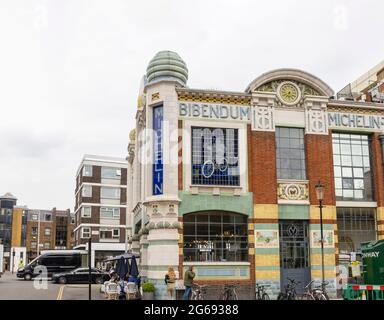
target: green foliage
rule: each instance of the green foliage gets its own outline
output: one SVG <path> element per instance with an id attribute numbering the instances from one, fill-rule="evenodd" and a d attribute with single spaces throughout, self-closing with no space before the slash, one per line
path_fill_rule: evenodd
<path id="1" fill-rule="evenodd" d="M 153 283 L 149 282 L 144 282 L 142 285 L 143 292 L 153 292 L 155 291 L 155 287 Z"/>

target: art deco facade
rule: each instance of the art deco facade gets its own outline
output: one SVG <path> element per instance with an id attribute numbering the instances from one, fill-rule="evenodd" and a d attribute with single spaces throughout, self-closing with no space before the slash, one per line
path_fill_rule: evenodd
<path id="1" fill-rule="evenodd" d="M 202 90 L 187 88 L 188 71 L 184 62 L 176 53 L 165 51 L 158 53 L 149 64 L 139 97 L 135 129 L 131 132 L 128 150 L 128 223 L 132 229 L 131 249 L 140 251 L 142 274 L 156 283 L 158 298 L 164 295 L 163 278 L 168 266 L 174 266 L 181 277 L 187 267 L 193 265 L 196 269 L 198 282 L 219 286 L 224 283 L 237 282 L 244 288 L 243 296 L 250 298 L 256 282 L 270 284 L 272 292 L 277 293 L 290 277 L 305 283 L 321 279 L 320 219 L 315 187 L 319 181 L 325 185 L 324 216 L 325 278 L 329 283 L 328 290 L 335 296 L 337 267 L 353 252 L 359 252 L 360 242 L 384 238 L 384 180 L 381 135 L 384 128 L 384 105 L 379 103 L 335 100 L 333 91 L 324 81 L 305 71 L 293 69 L 279 69 L 264 73 L 251 82 L 244 92 Z"/>

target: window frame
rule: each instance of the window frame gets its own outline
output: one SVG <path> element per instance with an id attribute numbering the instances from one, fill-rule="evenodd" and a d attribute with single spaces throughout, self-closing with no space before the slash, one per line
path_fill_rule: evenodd
<path id="1" fill-rule="evenodd" d="M 92 165 L 84 164 L 83 167 L 82 172 L 82 176 L 85 177 L 92 177 L 93 175 L 93 167 Z M 85 169 L 87 168 L 91 169 L 88 171 Z"/>
<path id="2" fill-rule="evenodd" d="M 83 239 L 87 239 L 91 238 L 91 228 L 89 227 L 82 227 L 81 230 L 81 238 Z M 83 235 L 86 233 L 88 234 L 89 232 L 89 236 L 87 236 L 87 237 Z M 85 230 L 86 229 L 89 231 L 85 232 Z"/>
<path id="3" fill-rule="evenodd" d="M 275 129 L 276 153 L 276 174 L 278 180 L 291 180 L 306 181 L 308 176 L 307 173 L 306 154 L 305 145 L 305 129 L 300 127 L 293 127 L 277 126 Z M 288 135 L 284 135 L 284 130 L 288 130 Z M 295 163 L 298 168 L 293 168 Z M 292 146 L 297 143 L 298 146 Z M 297 134 L 294 134 L 296 130 Z"/>
<path id="4" fill-rule="evenodd" d="M 118 207 L 100 207 L 100 219 L 112 219 L 119 220 L 120 218 L 120 208 Z M 106 211 L 104 210 L 108 211 L 112 211 L 112 215 L 110 217 L 102 216 L 102 211 Z M 116 211 L 118 211 L 118 214 L 116 214 Z"/>
<path id="5" fill-rule="evenodd" d="M 81 209 L 81 217 L 84 218 L 91 218 L 92 216 L 92 207 L 90 206 L 83 206 Z M 84 214 L 85 210 L 83 209 L 88 209 L 89 207 L 89 215 L 85 215 L 85 212 Z"/>
<path id="6" fill-rule="evenodd" d="M 111 199 L 120 200 L 121 196 L 121 188 L 119 187 L 101 187 L 100 190 L 100 198 L 103 199 Z M 111 196 L 107 196 L 103 195 L 103 191 L 107 190 L 107 189 L 111 190 L 112 189 L 118 190 L 118 195 L 115 197 Z"/>
<path id="7" fill-rule="evenodd" d="M 351 201 L 364 202 L 375 201 L 375 189 L 373 171 L 373 162 L 372 138 L 370 133 L 354 133 L 334 131 L 332 134 L 332 151 L 335 192 L 336 201 Z"/>
<path id="8" fill-rule="evenodd" d="M 241 141 L 240 128 L 236 127 L 219 127 L 206 125 L 190 125 L 191 134 L 190 141 L 191 145 L 190 152 L 190 161 L 191 186 L 216 187 L 232 187 L 236 188 L 241 187 L 241 175 L 240 171 L 241 161 Z M 227 162 L 226 169 L 222 171 L 218 166 L 221 164 L 216 164 L 218 150 L 216 146 L 216 142 L 212 142 L 211 146 L 215 145 L 212 155 L 216 155 L 216 159 L 212 158 L 213 168 L 209 171 L 213 171 L 209 178 L 204 177 L 203 171 L 205 167 L 204 164 L 210 160 L 198 163 L 195 162 L 195 158 L 204 158 L 205 154 L 203 140 L 204 130 L 209 130 L 212 137 L 215 130 L 222 130 L 223 134 L 222 138 L 224 146 L 223 157 Z M 202 137 L 200 141 L 195 141 L 200 133 L 194 134 L 194 130 L 202 130 L 201 135 Z M 236 159 L 236 164 L 229 164 L 227 159 L 229 156 L 233 159 Z M 233 138 L 231 141 L 229 135 L 230 130 L 233 130 Z M 223 172 L 227 170 L 227 174 L 220 175 L 220 171 Z M 229 170 L 236 172 L 238 174 L 230 174 Z M 228 155 L 229 151 L 232 154 Z M 215 140 L 218 138 L 216 135 Z"/>
<path id="9" fill-rule="evenodd" d="M 104 179 L 109 179 L 120 180 L 121 178 L 121 168 L 115 167 L 102 166 L 101 169 L 101 178 Z M 115 171 L 115 176 L 105 176 L 106 171 L 109 171 L 107 170 Z"/>
<path id="10" fill-rule="evenodd" d="M 183 250 L 184 262 L 214 262 L 218 263 L 223 262 L 249 262 L 249 257 L 248 248 L 249 244 L 248 233 L 248 216 L 240 213 L 225 211 L 205 211 L 189 213 L 183 216 L 183 240 L 184 238 Z"/>
<path id="11" fill-rule="evenodd" d="M 82 197 L 87 198 L 91 198 L 92 196 L 92 192 L 93 190 L 92 185 L 83 185 L 82 188 L 81 193 Z M 88 187 L 90 191 L 90 195 L 86 195 L 85 192 L 85 191 Z"/>

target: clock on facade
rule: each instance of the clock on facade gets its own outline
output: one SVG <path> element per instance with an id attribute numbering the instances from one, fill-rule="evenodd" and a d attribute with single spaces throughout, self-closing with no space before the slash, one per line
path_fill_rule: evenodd
<path id="1" fill-rule="evenodd" d="M 279 85 L 279 86 L 277 91 L 279 99 L 285 104 L 289 105 L 293 105 L 298 103 L 301 97 L 301 93 L 299 88 L 295 83 L 291 82 L 284 82 Z"/>

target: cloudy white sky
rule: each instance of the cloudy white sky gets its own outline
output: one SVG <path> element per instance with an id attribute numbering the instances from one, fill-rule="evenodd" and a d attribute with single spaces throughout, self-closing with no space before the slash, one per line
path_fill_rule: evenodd
<path id="1" fill-rule="evenodd" d="M 140 80 L 149 61 L 157 51 L 167 49 L 177 51 L 189 66 L 189 87 L 243 91 L 255 77 L 268 70 L 283 67 L 300 68 L 319 76 L 336 91 L 381 61 L 384 57 L 383 24 L 384 1 L 379 0 L 293 1 L 159 0 L 149 1 L 101 0 L 0 0 L 0 193 L 11 192 L 19 199 L 18 204 L 36 208 L 74 208 L 75 173 L 83 154 L 88 153 L 125 157 L 129 130 L 133 125 Z"/>

